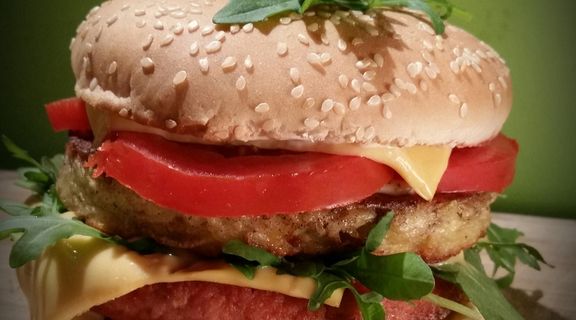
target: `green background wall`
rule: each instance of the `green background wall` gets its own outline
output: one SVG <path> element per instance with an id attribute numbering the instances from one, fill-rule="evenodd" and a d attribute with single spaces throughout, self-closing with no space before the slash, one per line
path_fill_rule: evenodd
<path id="1" fill-rule="evenodd" d="M 514 109 L 504 131 L 519 140 L 521 148 L 515 183 L 506 191 L 506 196 L 497 202 L 495 210 L 576 218 L 576 101 L 576 31 L 576 1 L 562 0 L 541 1 L 535 0 L 453 0 L 457 5 L 471 14 L 471 19 L 453 18 L 454 22 L 463 26 L 493 46 L 508 62 L 512 70 L 515 93 Z M 0 50 L 0 131 L 30 150 L 33 155 L 51 154 L 61 151 L 66 136 L 52 134 L 41 106 L 46 102 L 73 95 L 73 80 L 69 64 L 68 45 L 76 26 L 88 10 L 99 2 L 94 0 L 24 0 L 2 0 L 0 4 L 0 30 L 2 30 Z M 0 168 L 13 168 L 18 165 L 2 150 L 0 154 Z"/>

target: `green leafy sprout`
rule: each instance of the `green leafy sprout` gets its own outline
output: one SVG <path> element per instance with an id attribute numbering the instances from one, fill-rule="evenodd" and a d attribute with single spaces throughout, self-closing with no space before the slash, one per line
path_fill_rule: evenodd
<path id="1" fill-rule="evenodd" d="M 244 0 L 229 0 L 231 1 L 214 16 L 213 21 L 220 24 L 245 23 L 262 21 L 269 17 L 286 12 L 295 12 L 302 13 L 317 5 L 332 5 L 346 9 L 352 10 L 365 11 L 377 8 L 388 8 L 394 10 L 404 8 L 425 13 L 430 18 L 433 28 L 437 34 L 443 34 L 445 28 L 443 20 L 448 18 L 452 14 L 453 6 L 448 0 L 252 0 L 248 1 Z"/>
<path id="2" fill-rule="evenodd" d="M 280 273 L 312 278 L 316 283 L 316 288 L 308 303 L 309 310 L 318 310 L 337 289 L 348 289 L 354 296 L 364 320 L 383 320 L 386 314 L 381 302 L 384 298 L 409 301 L 419 299 L 424 299 L 472 319 L 501 320 L 523 319 L 503 296 L 499 288 L 510 285 L 514 277 L 516 263 L 520 262 L 538 270 L 541 264 L 549 265 L 538 251 L 529 245 L 517 242 L 522 233 L 514 229 L 506 229 L 493 224 L 488 229 L 487 239 L 464 251 L 465 260 L 429 267 L 418 255 L 408 252 L 379 256 L 372 254 L 382 242 L 395 214 L 389 211 L 369 232 L 364 248 L 339 256 L 304 258 L 278 257 L 264 250 L 250 246 L 238 240 L 228 242 L 223 248 L 224 259 L 251 280 L 258 268 L 273 267 Z M 40 200 L 32 206 L 8 201 L 0 201 L 0 209 L 10 216 L 0 222 L 0 240 L 10 238 L 15 241 L 9 257 L 9 266 L 16 268 L 38 258 L 46 248 L 61 240 L 76 235 L 85 235 L 125 246 L 142 254 L 157 252 L 167 252 L 168 249 L 147 238 L 131 241 L 115 236 L 109 236 L 69 215 L 58 197 L 55 187 L 56 177 L 64 157 L 43 158 L 37 161 L 6 137 L 2 136 L 3 144 L 13 156 L 32 166 L 19 169 L 21 179 L 17 184 L 33 191 Z M 458 285 L 479 310 L 433 294 L 436 277 Z M 485 251 L 494 264 L 492 277 L 487 275 L 480 261 L 480 251 Z M 504 277 L 492 279 L 500 268 L 508 272 Z"/>

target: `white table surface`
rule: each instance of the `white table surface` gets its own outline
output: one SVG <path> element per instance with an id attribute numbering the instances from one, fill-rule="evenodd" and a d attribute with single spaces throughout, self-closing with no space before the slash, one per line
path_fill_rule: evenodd
<path id="1" fill-rule="evenodd" d="M 506 292 L 511 301 L 527 320 L 576 319 L 576 220 L 557 219 L 513 214 L 495 213 L 492 220 L 501 226 L 518 228 L 526 234 L 522 241 L 536 247 L 555 268 L 544 267 L 542 271 L 538 272 L 523 266 L 518 267 L 516 279 L 511 289 Z M 0 320 L 23 320 L 28 319 L 27 304 L 19 289 L 13 270 L 9 267 L 7 262 L 11 243 L 3 240 L 0 244 Z M 0 171 L 0 199 L 7 199 L 17 201 L 23 200 L 27 195 L 26 191 L 14 186 L 16 175 L 13 171 Z"/>

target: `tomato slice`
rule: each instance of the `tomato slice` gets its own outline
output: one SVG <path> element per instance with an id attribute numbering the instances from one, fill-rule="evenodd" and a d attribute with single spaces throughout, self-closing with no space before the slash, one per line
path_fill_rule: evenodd
<path id="1" fill-rule="evenodd" d="M 470 148 L 455 149 L 450 157 L 447 171 L 444 174 L 438 187 L 437 192 L 478 192 L 482 191 L 491 192 L 502 192 L 504 188 L 511 184 L 514 176 L 516 159 L 519 149 L 517 142 L 503 135 L 499 135 L 494 139 L 487 143 L 481 146 Z"/>
<path id="2" fill-rule="evenodd" d="M 138 133 L 120 132 L 114 138 L 103 143 L 96 153 L 90 157 L 86 166 L 95 167 L 94 175 L 106 174 L 145 198 L 157 204 L 189 215 L 212 216 L 267 215 L 304 212 L 340 206 L 355 202 L 374 194 L 394 177 L 394 171 L 388 167 L 364 158 L 316 153 L 280 154 L 272 156 L 261 155 L 225 156 L 212 147 L 171 142 L 154 135 Z"/>
<path id="3" fill-rule="evenodd" d="M 87 115 L 84 101 L 74 97 L 75 98 L 62 99 L 45 105 L 45 109 L 53 130 L 57 132 L 70 130 L 73 131 L 90 131 L 91 129 Z"/>

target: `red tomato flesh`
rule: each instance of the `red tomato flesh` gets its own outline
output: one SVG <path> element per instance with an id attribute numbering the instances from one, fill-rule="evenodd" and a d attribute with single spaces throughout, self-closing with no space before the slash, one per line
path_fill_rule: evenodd
<path id="1" fill-rule="evenodd" d="M 44 106 L 53 130 L 57 132 L 70 130 L 73 131 L 90 131 L 91 129 L 88 119 L 85 107 L 85 103 L 79 98 L 69 98 L 53 102 Z"/>
<path id="2" fill-rule="evenodd" d="M 514 176 L 516 159 L 519 149 L 517 142 L 503 135 L 499 135 L 494 139 L 487 143 L 481 146 L 469 148 L 454 149 L 449 160 L 448 168 L 442 178 L 437 190 L 437 192 L 477 192 L 481 191 L 492 192 L 502 192 L 504 188 L 511 184 Z"/>
<path id="3" fill-rule="evenodd" d="M 88 161 L 87 166 L 95 167 L 94 176 L 105 173 L 144 198 L 157 204 L 189 215 L 214 216 L 266 215 L 303 212 L 335 207 L 359 201 L 373 194 L 392 179 L 394 171 L 388 167 L 361 157 L 343 156 L 315 153 L 282 154 L 270 156 L 256 155 L 226 157 L 211 147 L 171 142 L 157 136 L 138 133 L 120 132 L 111 140 L 106 141 Z"/>

